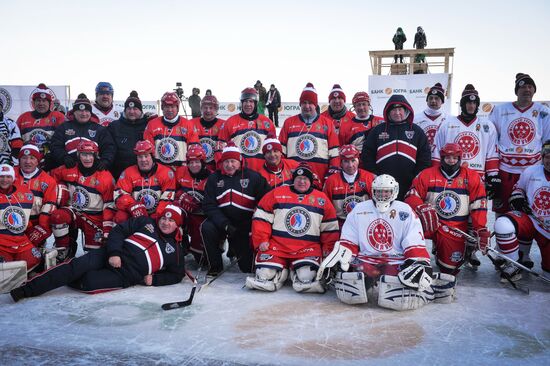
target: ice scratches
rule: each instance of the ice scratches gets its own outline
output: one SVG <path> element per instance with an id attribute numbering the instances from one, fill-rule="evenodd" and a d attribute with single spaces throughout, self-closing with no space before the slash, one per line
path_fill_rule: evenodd
<path id="1" fill-rule="evenodd" d="M 500 358 L 512 358 L 523 359 L 538 356 L 546 351 L 550 350 L 550 330 L 544 331 L 543 338 L 539 339 L 533 335 L 518 330 L 506 325 L 491 325 L 486 328 L 491 331 L 500 335 L 509 338 L 513 344 L 510 348 L 505 348 L 495 352 L 494 355 Z"/>

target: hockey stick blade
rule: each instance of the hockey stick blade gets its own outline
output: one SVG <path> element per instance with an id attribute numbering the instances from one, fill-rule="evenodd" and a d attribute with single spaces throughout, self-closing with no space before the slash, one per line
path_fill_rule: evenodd
<path id="1" fill-rule="evenodd" d="M 161 306 L 163 310 L 169 310 L 176 309 L 184 307 L 191 305 L 193 300 L 197 285 L 197 281 L 196 279 L 190 272 L 186 270 L 186 274 L 190 279 L 193 283 L 193 286 L 189 297 L 187 300 L 176 302 L 166 303 Z"/>
<path id="2" fill-rule="evenodd" d="M 550 279 L 547 278 L 534 271 L 520 263 L 510 258 L 496 250 L 488 246 L 488 250 L 496 255 L 501 258 L 507 261 L 512 263 L 517 267 L 529 273 L 546 283 L 550 283 Z"/>

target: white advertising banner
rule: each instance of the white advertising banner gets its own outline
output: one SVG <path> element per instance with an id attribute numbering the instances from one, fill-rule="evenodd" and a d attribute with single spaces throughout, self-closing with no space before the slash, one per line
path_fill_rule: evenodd
<path id="1" fill-rule="evenodd" d="M 142 104 L 143 113 L 150 113 L 159 114 L 158 105 L 159 101 L 145 101 L 141 100 Z M 124 105 L 125 101 L 114 101 L 113 104 L 118 107 L 120 107 L 123 111 L 124 109 Z"/>
<path id="2" fill-rule="evenodd" d="M 32 93 L 36 88 L 35 86 L 0 85 L 0 98 L 2 101 L 4 114 L 9 118 L 15 120 L 23 113 L 33 109 L 31 97 Z M 69 106 L 69 86 L 55 86 L 48 86 L 52 92 L 53 99 L 59 99 L 62 106 Z"/>
<path id="3" fill-rule="evenodd" d="M 429 90 L 433 85 L 440 82 L 446 92 L 445 99 L 445 103 L 441 106 L 446 113 L 450 113 L 451 101 L 451 95 L 447 94 L 449 78 L 449 74 L 415 74 L 411 75 L 392 75 L 388 76 L 374 75 L 369 76 L 369 93 L 374 115 L 383 116 L 383 110 L 387 101 L 392 95 L 397 94 L 404 95 L 416 113 L 426 109 L 426 97 Z"/>

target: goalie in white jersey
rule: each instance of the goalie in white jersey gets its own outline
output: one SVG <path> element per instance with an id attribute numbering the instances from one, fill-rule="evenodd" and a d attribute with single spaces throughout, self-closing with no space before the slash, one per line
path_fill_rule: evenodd
<path id="1" fill-rule="evenodd" d="M 336 273 L 334 280 L 337 296 L 342 302 L 350 304 L 368 303 L 367 290 L 374 296 L 378 295 L 377 301 L 379 306 L 397 310 L 416 309 L 431 301 L 451 302 L 454 295 L 455 276 L 438 273 L 433 279 L 429 256 L 425 244 L 422 226 L 420 221 L 410 206 L 396 199 L 399 189 L 398 183 L 390 175 L 379 175 L 372 183 L 372 199 L 358 203 L 348 216 L 343 227 L 340 241 L 335 244 L 335 248 L 323 261 L 318 272 L 319 279 L 326 275 L 325 269 L 339 265 L 341 270 Z"/>

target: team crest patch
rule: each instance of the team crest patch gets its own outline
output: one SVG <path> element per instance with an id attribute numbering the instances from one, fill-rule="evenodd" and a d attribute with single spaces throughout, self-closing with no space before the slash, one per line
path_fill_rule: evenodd
<path id="1" fill-rule="evenodd" d="M 343 211 L 346 215 L 350 213 L 355 207 L 358 203 L 362 201 L 360 197 L 353 195 L 345 198 L 343 202 Z"/>
<path id="2" fill-rule="evenodd" d="M 175 252 L 175 248 L 169 243 L 167 243 L 165 248 L 165 252 L 168 254 L 174 253 Z"/>
<path id="3" fill-rule="evenodd" d="M 249 179 L 241 179 L 240 182 L 241 187 L 243 188 L 247 188 L 249 184 Z"/>
<path id="4" fill-rule="evenodd" d="M 75 134 L 76 132 L 72 129 L 69 129 L 65 130 L 65 135 L 70 136 L 76 135 Z"/>
<path id="5" fill-rule="evenodd" d="M 0 98 L 2 102 L 3 107 L 2 112 L 6 114 L 11 110 L 12 104 L 12 98 L 10 94 L 7 89 L 3 88 L 0 88 Z M 31 104 L 32 106 L 32 101 Z"/>
<path id="6" fill-rule="evenodd" d="M 210 138 L 206 137 L 200 139 L 200 143 L 202 147 L 206 154 L 206 162 L 210 162 L 213 161 L 214 157 L 214 153 L 216 145 L 216 142 Z"/>
<path id="7" fill-rule="evenodd" d="M 96 134 L 97 131 L 95 130 L 88 130 L 89 135 L 91 138 L 95 138 Z"/>
<path id="8" fill-rule="evenodd" d="M 435 200 L 435 207 L 437 212 L 442 218 L 447 219 L 454 217 L 458 212 L 460 208 L 460 199 L 457 193 L 450 191 L 444 191 L 437 196 Z"/>
<path id="9" fill-rule="evenodd" d="M 381 132 L 378 137 L 378 139 L 384 140 L 389 139 L 389 134 L 386 132 Z"/>
<path id="10" fill-rule="evenodd" d="M 156 147 L 156 153 L 160 161 L 164 163 L 171 163 L 175 161 L 177 157 L 179 152 L 179 148 L 176 140 L 170 137 L 162 138 L 158 143 Z"/>
<path id="11" fill-rule="evenodd" d="M 362 181 L 361 181 L 358 183 L 360 188 L 363 189 L 367 188 L 366 187 L 366 183 Z"/>
<path id="12" fill-rule="evenodd" d="M 511 142 L 515 145 L 519 146 L 523 146 L 528 144 L 534 140 L 535 136 L 536 129 L 534 124 L 531 120 L 524 117 L 520 117 L 511 122 L 508 128 L 507 132 Z"/>
<path id="13" fill-rule="evenodd" d="M 48 139 L 48 135 L 46 131 L 42 129 L 34 129 L 29 135 L 29 142 L 39 147 L 39 148 L 46 143 Z"/>
<path id="14" fill-rule="evenodd" d="M 71 197 L 71 206 L 78 210 L 81 210 L 88 207 L 90 203 L 90 199 L 89 194 L 86 190 L 81 187 L 76 187 Z"/>
<path id="15" fill-rule="evenodd" d="M 452 253 L 450 258 L 451 262 L 457 263 L 461 261 L 462 259 L 462 253 L 458 251 Z"/>
<path id="16" fill-rule="evenodd" d="M 25 196 L 28 201 L 32 201 L 34 197 L 32 193 L 26 193 Z"/>
<path id="17" fill-rule="evenodd" d="M 252 156 L 257 154 L 261 149 L 261 137 L 256 131 L 252 130 L 253 131 L 247 131 L 242 137 L 240 143 L 240 150 L 246 155 Z"/>
<path id="18" fill-rule="evenodd" d="M 182 135 L 186 135 L 188 130 L 186 129 L 188 128 L 181 127 L 180 130 Z"/>
<path id="19" fill-rule="evenodd" d="M 399 218 L 401 221 L 405 221 L 409 216 L 409 213 L 401 211 L 399 213 Z"/>
<path id="20" fill-rule="evenodd" d="M 223 188 L 224 186 L 224 180 L 221 180 L 217 182 L 217 187 L 219 188 Z"/>
<path id="21" fill-rule="evenodd" d="M 149 213 L 153 212 L 156 208 L 158 205 L 160 200 L 160 196 L 159 193 L 151 189 L 142 189 L 142 190 L 138 192 L 137 199 L 137 201 L 141 202 L 146 208 Z"/>
<path id="22" fill-rule="evenodd" d="M 407 138 L 408 139 L 412 139 L 414 137 L 415 131 L 411 131 L 413 130 L 409 131 L 405 131 L 405 135 Z"/>
<path id="23" fill-rule="evenodd" d="M 31 252 L 33 256 L 34 257 L 39 259 L 43 257 L 42 256 L 41 253 L 39 249 L 35 247 L 34 246 L 31 250 Z"/>
<path id="24" fill-rule="evenodd" d="M 264 127 L 265 129 L 269 129 L 270 127 L 270 123 L 268 122 L 264 122 Z"/>
<path id="25" fill-rule="evenodd" d="M 485 124 L 484 123 L 483 128 L 484 132 L 487 133 L 489 132 L 489 125 Z"/>
<path id="26" fill-rule="evenodd" d="M 537 216 L 541 217 L 550 216 L 550 187 L 546 186 L 543 186 L 535 191 L 532 206 L 533 210 Z"/>
<path id="27" fill-rule="evenodd" d="M 273 257 L 273 255 L 262 253 L 261 255 L 260 253 L 259 260 L 262 261 L 267 261 L 272 259 Z"/>
<path id="28" fill-rule="evenodd" d="M 303 236 L 307 233 L 310 228 L 311 224 L 311 217 L 308 211 L 301 207 L 294 207 L 288 211 L 285 217 L 285 225 L 288 233 L 295 237 L 299 237 Z"/>
<path id="29" fill-rule="evenodd" d="M 2 213 L 2 222 L 5 227 L 11 232 L 15 234 L 19 234 L 25 231 L 27 226 L 27 223 L 24 210 L 20 207 L 16 206 L 8 206 Z"/>
<path id="30" fill-rule="evenodd" d="M 146 230 L 151 233 L 154 233 L 154 225 L 152 224 L 146 224 L 145 227 Z"/>
<path id="31" fill-rule="evenodd" d="M 48 190 L 46 189 L 50 186 L 45 182 L 43 182 L 39 185 L 41 185 L 41 190 L 43 191 Z"/>
<path id="32" fill-rule="evenodd" d="M 317 199 L 319 206 L 324 206 L 325 204 L 325 199 L 321 198 L 319 198 Z"/>
<path id="33" fill-rule="evenodd" d="M 394 236 L 393 230 L 390 224 L 384 220 L 379 218 L 374 220 L 367 228 L 367 240 L 370 246 L 376 250 L 381 252 L 385 252 L 389 251 L 393 248 L 393 244 Z"/>
<path id="34" fill-rule="evenodd" d="M 459 133 L 455 140 L 456 143 L 461 146 L 462 150 L 462 159 L 466 160 L 470 160 L 474 158 L 479 154 L 480 150 L 480 142 L 478 136 L 472 132 L 468 131 L 464 131 L 466 132 Z"/>
<path id="35" fill-rule="evenodd" d="M 317 140 L 314 135 L 308 134 L 304 134 L 297 139 L 295 146 L 296 152 L 298 156 L 303 159 L 307 159 L 308 160 L 316 156 L 318 149 L 318 145 Z"/>

